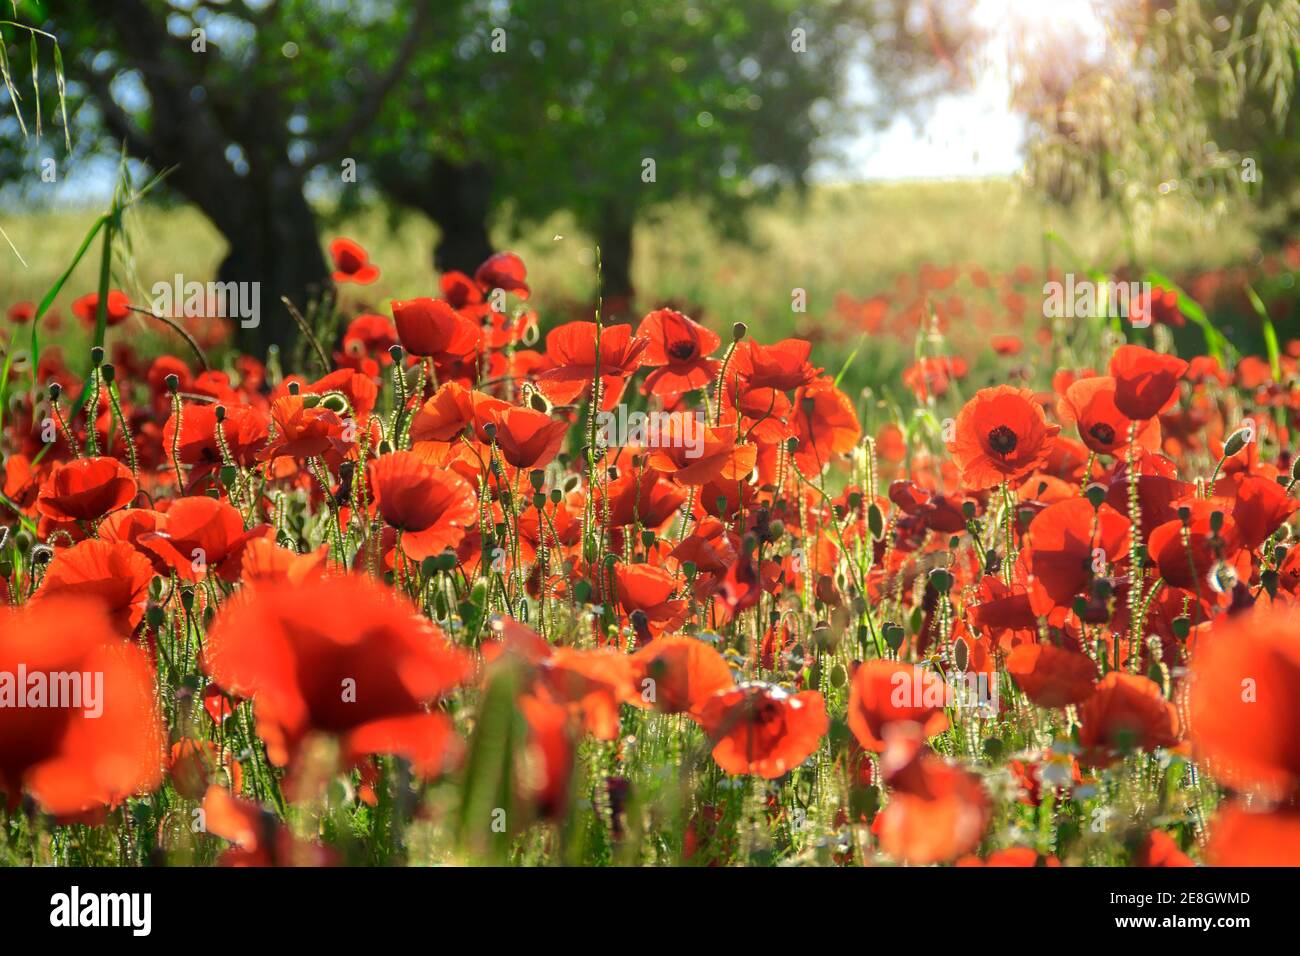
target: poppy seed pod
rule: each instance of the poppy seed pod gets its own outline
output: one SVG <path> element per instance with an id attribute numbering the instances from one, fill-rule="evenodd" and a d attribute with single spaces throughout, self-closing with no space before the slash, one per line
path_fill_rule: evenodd
<path id="1" fill-rule="evenodd" d="M 91 350 L 91 357 L 92 365 L 97 368 L 103 364 L 105 355 L 103 348 L 99 346 L 94 346 Z"/>

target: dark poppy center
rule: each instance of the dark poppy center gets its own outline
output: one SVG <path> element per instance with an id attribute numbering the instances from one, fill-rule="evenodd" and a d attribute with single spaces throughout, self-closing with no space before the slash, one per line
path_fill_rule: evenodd
<path id="1" fill-rule="evenodd" d="M 1017 437 L 1014 431 L 1005 425 L 999 425 L 988 433 L 987 439 L 991 449 L 1004 458 L 1016 449 Z"/>
<path id="2" fill-rule="evenodd" d="M 678 340 L 669 345 L 667 351 L 672 358 L 679 361 L 684 361 L 692 358 L 696 350 L 696 344 L 689 340 Z"/>
<path id="3" fill-rule="evenodd" d="M 1112 426 L 1104 422 L 1096 422 L 1089 430 L 1089 434 L 1101 443 L 1105 445 L 1109 445 L 1113 443 L 1115 439 L 1115 431 Z"/>

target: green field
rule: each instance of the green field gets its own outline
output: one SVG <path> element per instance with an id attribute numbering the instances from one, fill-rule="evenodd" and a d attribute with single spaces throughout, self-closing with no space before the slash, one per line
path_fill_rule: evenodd
<path id="1" fill-rule="evenodd" d="M 1026 264 L 1039 271 L 1048 258 L 1062 269 L 1111 268 L 1126 261 L 1127 238 L 1119 220 L 1108 207 L 1053 207 L 1009 180 L 880 183 L 816 187 L 803 197 L 790 196 L 752 212 L 750 237 L 744 242 L 724 242 L 699 210 L 683 206 L 667 207 L 636 231 L 634 273 L 640 311 L 669 301 L 720 330 L 740 320 L 766 340 L 799 333 L 818 342 L 815 358 L 833 372 L 839 369 L 858 337 L 834 318 L 833 299 L 840 291 L 859 298 L 894 291 L 899 275 L 915 275 L 921 265 L 978 265 L 996 274 Z M 131 260 L 114 280 L 138 301 L 148 301 L 151 284 L 180 275 L 202 281 L 213 275 L 225 251 L 224 240 L 193 207 L 144 206 L 130 214 Z M 327 228 L 321 240 L 344 234 L 364 244 L 383 273 L 375 286 L 348 288 L 344 308 L 387 312 L 388 299 L 438 294 L 431 253 L 438 231 L 419 215 L 392 216 L 378 209 Z M 593 242 L 562 215 L 522 234 L 501 222 L 493 232 L 497 246 L 519 252 L 525 259 L 545 325 L 580 316 L 594 301 L 596 274 Z M 25 268 L 5 249 L 0 277 L 0 307 L 22 299 L 38 300 L 67 264 L 98 210 L 61 209 L 36 212 L 9 211 L 0 216 L 0 223 L 26 261 Z M 1249 255 L 1253 240 L 1242 216 L 1213 221 L 1193 219 L 1171 198 L 1168 209 L 1137 228 L 1133 240 L 1141 264 L 1168 272 L 1240 262 Z M 847 381 L 856 387 L 894 382 L 912 350 L 910 341 L 869 345 L 871 361 L 856 363 Z M 80 265 L 59 304 L 63 307 L 96 285 L 97 254 Z M 807 313 L 792 313 L 791 295 L 796 287 L 807 292 Z M 1044 241 L 1048 230 L 1060 236 L 1082 261 L 1068 262 L 1062 245 Z M 962 328 L 953 329 L 959 348 L 979 347 L 979 340 L 960 342 Z"/>

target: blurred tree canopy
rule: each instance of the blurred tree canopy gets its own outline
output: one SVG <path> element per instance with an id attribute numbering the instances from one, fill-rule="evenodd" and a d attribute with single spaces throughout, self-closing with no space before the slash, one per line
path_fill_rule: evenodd
<path id="1" fill-rule="evenodd" d="M 65 53 L 72 150 L 60 163 L 122 148 L 155 170 L 172 169 L 167 187 L 202 209 L 230 243 L 219 279 L 261 282 L 266 306 L 282 293 L 300 303 L 326 289 L 329 271 L 321 253 L 308 184 L 328 186 L 345 209 L 376 197 L 425 212 L 442 230 L 435 261 L 440 268 L 472 269 L 489 254 L 488 224 L 499 211 L 524 230 L 556 210 L 569 210 L 602 246 L 607 294 L 631 293 L 632 226 L 648 208 L 683 196 L 704 200 L 722 231 L 739 234 L 745 206 L 805 181 L 818 139 L 849 121 L 843 95 L 852 53 L 877 28 L 887 33 L 896 4 L 856 0 L 753 0 L 744 4 L 543 0 L 437 0 L 23 0 L 14 19 L 50 33 Z M 0 167 L 9 175 L 37 176 L 30 140 L 17 128 L 16 117 L 39 106 L 48 118 L 59 103 L 58 86 L 49 70 L 0 122 Z M 8 51 L 6 76 L 28 77 L 32 55 L 24 32 L 0 26 Z M 284 317 L 265 324 L 245 346 L 287 341 L 293 331 Z"/>
<path id="2" fill-rule="evenodd" d="M 1156 200 L 1173 194 L 1219 216 L 1230 211 L 1232 198 L 1248 197 L 1263 209 L 1272 239 L 1295 234 L 1300 218 L 1300 123 L 1295 94 L 1300 61 L 1300 0 L 1134 0 L 1097 7 L 1106 29 L 1103 52 L 1080 57 L 1067 36 L 1014 50 L 1019 81 L 1015 101 L 1031 122 L 1027 170 L 1030 183 L 1066 203 L 1080 196 L 1099 196 L 1113 201 L 1137 231 L 1153 216 Z"/>

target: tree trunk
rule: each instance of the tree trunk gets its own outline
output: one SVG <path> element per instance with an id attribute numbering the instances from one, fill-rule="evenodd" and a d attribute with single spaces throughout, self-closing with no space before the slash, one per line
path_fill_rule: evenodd
<path id="1" fill-rule="evenodd" d="M 595 231 L 600 254 L 604 311 L 610 317 L 624 318 L 631 315 L 634 292 L 631 275 L 633 251 L 633 215 L 631 211 L 610 203 L 605 205 L 603 213 Z"/>
<path id="2" fill-rule="evenodd" d="M 434 266 L 440 272 L 455 270 L 471 275 L 494 252 L 487 228 L 491 204 L 491 178 L 487 167 L 480 163 L 461 165 L 437 157 L 434 161 L 428 190 L 421 207 L 439 227 L 441 235 L 434 251 Z"/>
<path id="3" fill-rule="evenodd" d="M 219 268 L 218 279 L 222 282 L 258 283 L 256 323 L 249 319 L 231 318 L 241 349 L 263 359 L 267 348 L 274 344 L 285 352 L 301 333 L 280 297 L 287 297 L 300 312 L 306 313 L 309 301 L 318 299 L 331 282 L 320 247 L 314 215 L 293 170 L 277 170 L 255 199 L 248 215 L 222 229 L 231 248 Z M 252 293 L 251 286 L 245 286 L 246 296 Z"/>

